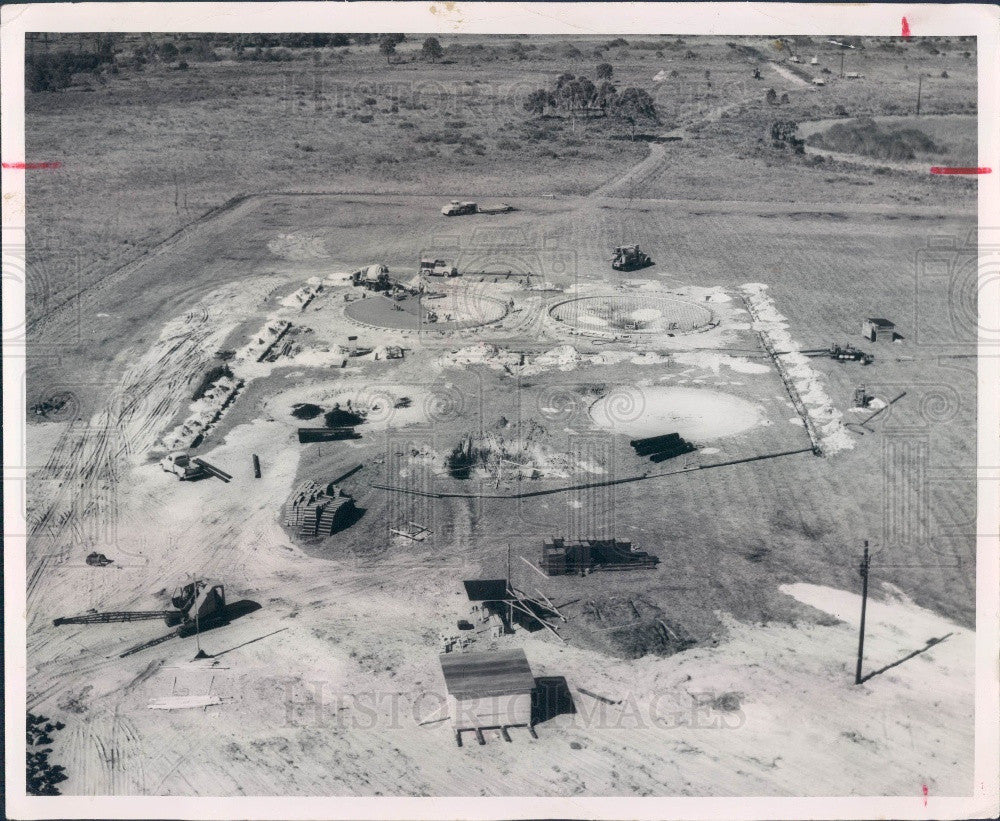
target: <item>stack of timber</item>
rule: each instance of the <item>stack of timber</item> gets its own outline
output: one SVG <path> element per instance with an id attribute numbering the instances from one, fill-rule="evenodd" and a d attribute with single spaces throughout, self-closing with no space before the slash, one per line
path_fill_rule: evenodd
<path id="1" fill-rule="evenodd" d="M 657 463 L 696 450 L 695 446 L 681 437 L 677 432 L 663 435 L 632 440 L 630 444 L 638 456 L 648 456 L 652 462 Z"/>
<path id="2" fill-rule="evenodd" d="M 613 570 L 629 570 L 655 567 L 659 562 L 659 557 L 634 549 L 631 542 L 614 539 L 567 540 L 562 538 L 555 538 L 543 543 L 542 555 L 539 563 L 542 570 L 549 576 L 575 574 L 585 575 L 594 569 Z"/>
<path id="3" fill-rule="evenodd" d="M 341 529 L 354 511 L 354 500 L 333 483 L 322 485 L 312 480 L 307 480 L 298 486 L 284 512 L 284 524 L 288 527 L 295 528 L 300 538 L 328 537 Z"/>
<path id="4" fill-rule="evenodd" d="M 361 438 L 361 434 L 357 432 L 351 427 L 333 427 L 331 428 L 298 428 L 298 438 L 300 443 L 335 441 L 350 439 L 357 439 Z"/>

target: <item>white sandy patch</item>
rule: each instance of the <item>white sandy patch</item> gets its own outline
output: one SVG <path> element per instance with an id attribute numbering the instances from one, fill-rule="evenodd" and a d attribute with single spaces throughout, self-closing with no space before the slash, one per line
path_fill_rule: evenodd
<path id="1" fill-rule="evenodd" d="M 827 393 L 821 376 L 813 367 L 789 333 L 787 320 L 777 309 L 773 301 L 767 294 L 767 285 L 760 283 L 746 283 L 741 289 L 756 319 L 752 327 L 768 337 L 805 406 L 811 420 L 817 429 L 824 453 L 830 455 L 855 446 L 855 442 L 843 425 L 842 413 L 836 409 Z"/>
<path id="2" fill-rule="evenodd" d="M 618 389 L 595 402 L 590 409 L 591 418 L 600 427 L 631 436 L 650 436 L 673 432 L 693 441 L 705 441 L 734 435 L 750 428 L 765 424 L 765 420 L 758 406 L 738 397 L 712 390 L 661 386 L 649 388 L 634 387 Z"/>
<path id="3" fill-rule="evenodd" d="M 674 355 L 675 361 L 682 364 L 692 365 L 698 368 L 709 369 L 718 374 L 721 367 L 725 366 L 736 373 L 755 374 L 767 373 L 770 369 L 768 365 L 760 363 L 752 362 L 745 358 L 716 353 L 711 351 L 691 351 L 689 352 L 680 352 Z"/>

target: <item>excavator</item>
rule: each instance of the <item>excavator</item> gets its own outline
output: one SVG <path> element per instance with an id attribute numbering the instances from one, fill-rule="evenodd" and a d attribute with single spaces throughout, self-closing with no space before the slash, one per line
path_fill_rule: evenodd
<path id="1" fill-rule="evenodd" d="M 234 614 L 228 611 L 226 606 L 224 585 L 204 580 L 196 580 L 176 588 L 170 600 L 173 609 L 145 611 L 132 611 L 90 612 L 76 616 L 58 618 L 53 621 L 53 625 L 126 622 L 163 619 L 168 627 L 176 628 L 167 634 L 130 648 L 119 656 L 125 657 L 173 638 L 190 636 L 202 630 L 229 623 Z"/>

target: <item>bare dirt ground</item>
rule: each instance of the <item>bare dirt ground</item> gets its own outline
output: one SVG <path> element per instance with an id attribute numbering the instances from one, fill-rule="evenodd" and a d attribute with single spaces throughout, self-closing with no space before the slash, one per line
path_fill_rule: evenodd
<path id="1" fill-rule="evenodd" d="M 691 172 L 690 155 L 712 147 L 688 139 L 653 145 L 649 160 L 593 181 L 593 195 L 518 196 L 513 214 L 445 220 L 437 209 L 456 193 L 256 195 L 199 222 L 135 263 L 89 282 L 78 303 L 49 310 L 33 331 L 57 356 L 32 355 L 28 387 L 34 397 L 73 392 L 70 418 L 32 424 L 28 434 L 28 709 L 66 721 L 51 758 L 67 767 L 66 794 L 294 795 L 699 795 L 966 794 L 971 788 L 974 595 L 975 379 L 972 330 L 962 277 L 928 281 L 916 255 L 930 233 L 950 239 L 959 256 L 975 223 L 974 189 L 957 187 L 941 202 L 925 201 L 924 180 L 893 178 L 888 189 L 823 202 L 792 187 L 776 200 L 713 176 L 707 194 L 663 198 L 666 184 Z M 495 646 L 524 646 L 536 676 L 565 676 L 577 710 L 540 723 L 538 736 L 456 748 L 441 714 L 440 636 L 466 615 L 460 579 L 504 575 L 509 543 L 515 583 L 561 604 L 563 643 L 544 630 L 503 636 Z M 461 269 L 496 271 L 450 284 L 465 293 L 514 302 L 501 323 L 453 332 L 371 328 L 345 316 L 346 273 L 376 261 L 409 278 L 428 252 L 455 259 Z M 192 577 L 219 579 L 231 600 L 256 601 L 261 609 L 199 638 L 213 660 L 194 662 L 195 638 L 175 639 L 121 660 L 124 649 L 165 631 L 158 622 L 54 627 L 51 619 L 88 610 L 156 609 L 174 586 Z M 607 341 L 551 318 L 548 307 L 571 296 L 659 294 L 709 307 L 719 322 L 691 333 Z M 730 396 L 728 407 L 753 407 L 745 425 L 723 428 L 695 403 L 680 406 L 699 451 L 660 468 L 633 454 L 626 434 L 594 423 L 597 402 L 624 422 L 642 417 L 639 402 L 661 390 Z M 662 559 L 655 571 L 545 579 L 518 558 L 536 562 L 543 537 L 617 534 Z M 364 513 L 348 530 L 321 541 L 300 544 L 280 526 L 280 511 L 298 481 L 329 480 L 363 464 L 344 484 Z M 295 438 L 295 405 L 347 402 L 369 412 L 359 440 L 303 445 Z M 233 474 L 233 482 L 179 482 L 154 462 L 176 431 L 201 432 L 194 451 Z M 858 552 L 864 538 L 877 544 L 864 685 L 853 686 Z M 444 458 L 466 437 L 514 452 L 520 464 L 456 480 Z M 223 351 L 243 386 L 217 421 L 192 401 L 192 391 Z M 884 402 L 905 389 L 909 395 L 862 435 L 850 432 L 851 395 L 861 381 Z M 657 265 L 623 277 L 609 270 L 609 250 L 627 240 L 639 241 Z M 759 337 L 772 337 L 825 453 L 814 457 L 804 423 Z M 869 367 L 796 353 L 847 341 L 877 355 Z M 294 345 L 274 362 L 255 361 L 275 322 L 292 322 Z M 868 315 L 894 317 L 903 339 L 869 345 L 858 334 Z M 413 543 L 387 530 L 414 519 L 433 529 L 431 539 Z M 96 548 L 116 560 L 109 568 L 89 567 L 82 558 Z M 721 104 L 708 128 L 733 125 Z M 388 344 L 406 348 L 404 360 L 385 359 Z M 349 335 L 372 353 L 351 358 Z M 263 478 L 253 479 L 251 453 L 262 461 Z"/>

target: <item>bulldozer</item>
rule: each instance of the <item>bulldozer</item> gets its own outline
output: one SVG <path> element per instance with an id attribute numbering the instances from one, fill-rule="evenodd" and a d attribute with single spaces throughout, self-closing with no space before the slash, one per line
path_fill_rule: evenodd
<path id="1" fill-rule="evenodd" d="M 202 466 L 192 461 L 188 453 L 183 451 L 178 451 L 169 454 L 161 460 L 160 464 L 164 471 L 174 474 L 182 481 L 192 481 L 203 477 L 207 474 Z"/>
<path id="2" fill-rule="evenodd" d="M 652 260 L 648 255 L 641 251 L 638 245 L 625 245 L 616 247 L 612 261 L 612 269 L 622 271 L 631 271 L 647 267 L 654 264 Z"/>
<path id="3" fill-rule="evenodd" d="M 231 475 L 198 457 L 191 458 L 186 451 L 175 451 L 163 458 L 160 463 L 163 470 L 177 476 L 182 481 L 193 481 L 211 476 L 219 479 L 227 483 L 232 479 Z"/>
<path id="4" fill-rule="evenodd" d="M 233 614 L 227 610 L 224 585 L 206 580 L 196 580 L 176 588 L 170 599 L 171 609 L 144 611 L 115 611 L 103 612 L 91 611 L 81 615 L 54 619 L 54 625 L 126 622 L 163 619 L 168 627 L 175 628 L 172 632 L 128 649 L 119 656 L 125 657 L 173 638 L 189 636 L 202 630 L 228 623 Z"/>

